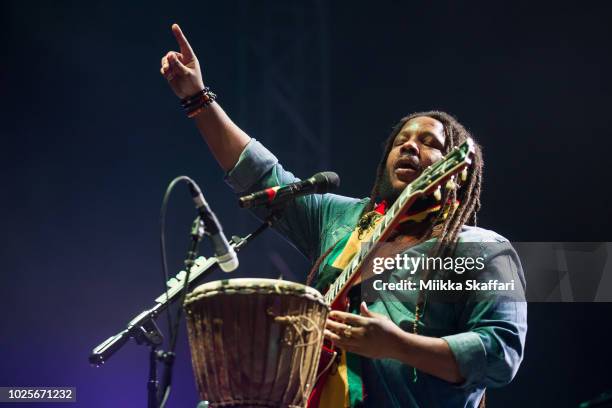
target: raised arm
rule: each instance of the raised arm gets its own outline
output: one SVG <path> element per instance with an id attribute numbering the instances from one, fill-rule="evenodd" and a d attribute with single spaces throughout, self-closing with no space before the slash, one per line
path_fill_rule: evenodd
<path id="1" fill-rule="evenodd" d="M 256 140 L 252 139 L 235 124 L 217 103 L 213 102 L 194 117 L 196 125 L 217 161 L 226 173 L 226 182 L 239 194 L 245 194 L 272 186 L 285 185 L 298 180 L 293 174 L 282 167 L 275 156 Z M 286 205 L 279 220 L 273 226 L 308 258 L 314 261 L 319 255 L 322 245 L 326 247 L 340 238 L 332 233 L 327 234 L 328 230 L 336 230 L 335 226 L 347 209 L 357 205 L 357 200 L 330 194 L 322 195 L 315 194 L 310 196 L 302 197 Z M 199 61 L 192 48 L 178 25 L 174 23 L 172 30 L 181 51 L 170 51 L 161 59 L 161 73 L 168 82 L 174 93 L 181 99 L 193 96 L 205 88 Z M 265 219 L 268 214 L 267 208 L 259 208 L 253 211 L 259 218 Z"/>
<path id="2" fill-rule="evenodd" d="M 234 167 L 246 145 L 250 142 L 250 137 L 233 122 L 216 101 L 194 117 L 197 128 L 221 167 L 226 172 Z M 161 74 L 165 77 L 174 93 L 181 99 L 192 96 L 204 89 L 204 80 L 199 62 L 191 46 L 178 25 L 173 23 L 172 30 L 179 46 L 180 52 L 170 50 L 161 60 Z"/>

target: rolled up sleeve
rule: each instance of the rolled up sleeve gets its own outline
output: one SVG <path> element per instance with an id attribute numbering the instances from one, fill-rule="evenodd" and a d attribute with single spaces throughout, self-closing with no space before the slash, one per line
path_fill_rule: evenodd
<path id="1" fill-rule="evenodd" d="M 480 382 L 486 370 L 486 351 L 483 343 L 477 333 L 473 332 L 466 332 L 443 337 L 448 344 L 454 356 L 459 368 L 459 370 L 465 380 L 462 385 L 467 385 L 476 384 Z"/>
<path id="2" fill-rule="evenodd" d="M 225 179 L 226 183 L 237 193 L 241 194 L 251 190 L 257 189 L 258 186 L 264 189 L 265 176 L 274 166 L 278 164 L 278 159 L 260 143 L 255 139 L 251 139 L 241 154 L 237 164 L 226 174 Z"/>
<path id="3" fill-rule="evenodd" d="M 516 374 L 523 358 L 527 326 L 527 305 L 525 301 L 517 299 L 481 300 L 476 296 L 463 306 L 460 320 L 460 333 L 442 337 L 448 344 L 458 364 L 459 370 L 465 380 L 459 387 L 466 388 L 475 386 L 500 387 L 509 384 Z M 505 253 L 499 254 L 492 259 L 482 276 L 483 280 L 510 274 L 516 276 L 517 285 L 521 285 L 524 291 L 524 276 L 518 257 L 509 244 Z"/>

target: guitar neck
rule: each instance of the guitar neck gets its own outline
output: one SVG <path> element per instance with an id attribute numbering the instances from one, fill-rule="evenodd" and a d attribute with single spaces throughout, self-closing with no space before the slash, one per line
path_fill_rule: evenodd
<path id="1" fill-rule="evenodd" d="M 414 202 L 419 195 L 411 191 L 409 184 L 397 200 L 387 211 L 380 222 L 378 222 L 369 240 L 362 242 L 360 250 L 357 253 L 336 279 L 324 296 L 326 301 L 331 305 L 343 294 L 350 284 L 359 274 L 360 269 L 364 261 L 379 242 L 384 242 L 395 228 L 399 221 L 400 217 Z"/>

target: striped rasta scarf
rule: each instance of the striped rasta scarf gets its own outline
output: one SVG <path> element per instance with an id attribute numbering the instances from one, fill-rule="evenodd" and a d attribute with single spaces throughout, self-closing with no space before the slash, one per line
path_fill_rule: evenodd
<path id="1" fill-rule="evenodd" d="M 309 406 L 309 408 L 326 408 L 330 407 L 347 408 L 355 408 L 362 405 L 365 395 L 362 379 L 361 357 L 357 354 L 341 351 L 339 362 L 330 371 L 320 397 L 318 407 Z M 324 292 L 329 286 L 349 264 L 354 256 L 360 249 L 361 243 L 369 240 L 378 222 L 382 220 L 388 206 L 384 201 L 375 207 L 373 211 L 363 215 L 355 229 L 337 242 L 328 254 L 324 265 L 319 273 L 315 288 Z M 431 215 L 439 211 L 441 207 L 440 203 L 432 203 L 428 200 L 424 200 L 415 204 L 400 220 L 400 225 L 410 222 L 418 223 L 431 219 Z M 352 301 L 348 310 L 352 313 L 359 314 L 359 301 Z M 454 208 L 459 205 L 456 201 Z"/>

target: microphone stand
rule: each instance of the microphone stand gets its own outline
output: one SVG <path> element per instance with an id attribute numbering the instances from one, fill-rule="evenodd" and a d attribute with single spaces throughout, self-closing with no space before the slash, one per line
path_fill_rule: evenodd
<path id="1" fill-rule="evenodd" d="M 95 347 L 89 357 L 90 364 L 100 367 L 126 343 L 132 337 L 138 345 L 145 344 L 150 347 L 149 360 L 150 366 L 147 384 L 148 396 L 147 408 L 158 408 L 158 401 L 157 360 L 164 361 L 167 371 L 171 370 L 174 359 L 174 353 L 168 353 L 157 349 L 163 342 L 163 336 L 155 321 L 159 314 L 180 298 L 181 302 L 181 307 L 190 285 L 196 281 L 200 281 L 208 277 L 219 263 L 215 257 L 206 258 L 200 257 L 196 259 L 198 246 L 205 231 L 199 216 L 195 219 L 191 232 L 191 242 L 185 263 L 187 272 L 181 271 L 173 278 L 168 281 L 169 290 L 155 299 L 156 305 L 151 308 L 140 313 L 129 322 L 126 329 L 110 337 Z M 244 237 L 232 236 L 230 243 L 236 253 L 245 247 L 249 242 L 271 226 L 280 217 L 281 209 L 274 209 L 260 226 L 251 233 Z M 161 389 L 165 391 L 171 380 L 171 375 L 168 371 L 164 377 L 166 384 Z"/>
<path id="2" fill-rule="evenodd" d="M 158 385 L 156 380 L 154 389 L 149 389 L 149 408 L 156 408 L 164 405 L 170 390 L 172 375 L 173 364 L 175 360 L 175 352 L 176 340 L 178 336 L 179 324 L 181 315 L 180 310 L 173 330 L 169 353 L 162 350 L 155 352 L 155 358 L 151 356 L 151 362 L 152 366 L 151 371 L 155 373 L 155 359 L 158 359 L 164 363 L 164 375 L 161 389 L 161 393 L 158 394 Z M 204 223 L 201 216 L 197 216 L 192 225 L 190 236 L 191 242 L 186 258 L 184 262 L 186 269 L 185 281 L 189 283 L 190 272 L 195 263 L 198 251 L 199 244 L 205 232 Z M 189 288 L 189 284 L 184 284 L 182 290 L 180 304 L 183 305 Z"/>

